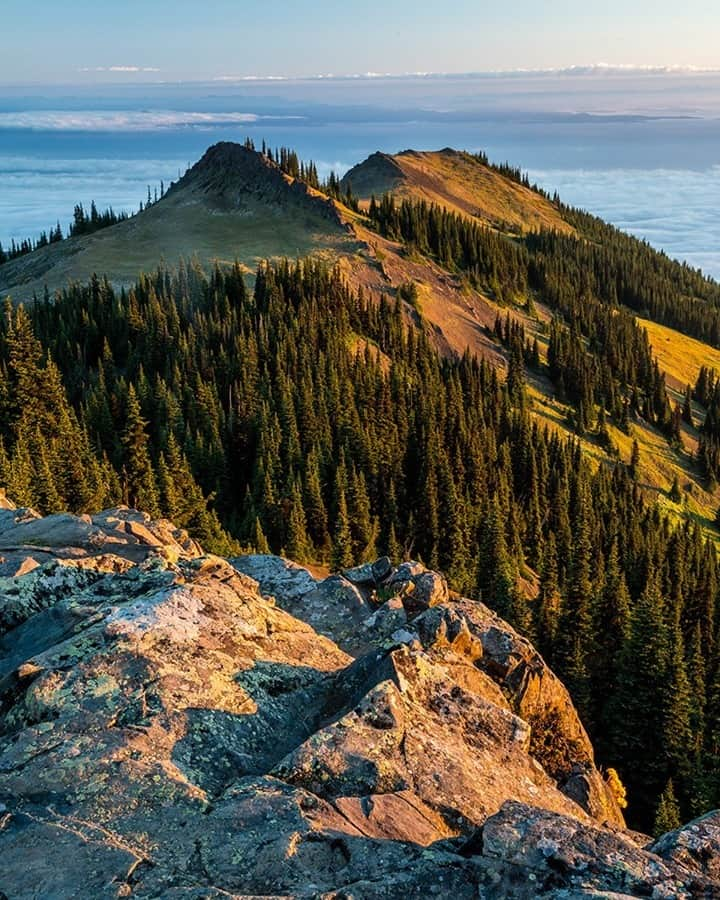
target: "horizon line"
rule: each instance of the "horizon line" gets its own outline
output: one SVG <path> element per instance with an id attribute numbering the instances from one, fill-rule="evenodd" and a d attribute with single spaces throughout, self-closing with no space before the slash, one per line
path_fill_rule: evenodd
<path id="1" fill-rule="evenodd" d="M 720 74 L 720 66 L 699 66 L 688 64 L 616 64 L 600 62 L 598 63 L 551 67 L 521 67 L 483 70 L 378 72 L 287 74 L 227 73 L 205 77 L 189 78 L 176 77 L 145 79 L 116 78 L 91 81 L 82 78 L 75 80 L 58 79 L 54 81 L 0 81 L 0 87 L 54 87 L 86 85 L 143 85 L 246 84 L 316 82 L 332 81 L 369 82 L 388 80 L 447 80 L 458 79 L 471 80 L 534 77 L 576 77 L 644 75 L 658 77 Z M 161 74 L 162 70 L 157 67 L 120 66 L 98 67 L 84 66 L 76 70 L 76 75 L 100 74 L 125 75 Z"/>

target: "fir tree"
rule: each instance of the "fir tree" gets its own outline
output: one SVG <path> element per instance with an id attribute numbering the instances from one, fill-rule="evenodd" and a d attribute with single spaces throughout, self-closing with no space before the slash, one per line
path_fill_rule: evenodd
<path id="1" fill-rule="evenodd" d="M 152 515 L 159 514 L 157 492 L 154 473 L 149 453 L 146 429 L 147 421 L 143 419 L 134 386 L 130 384 L 126 402 L 125 425 L 122 437 L 124 457 L 125 489 L 127 493 L 128 505 L 148 512 Z"/>
<path id="2" fill-rule="evenodd" d="M 253 547 L 256 553 L 261 554 L 270 554 L 270 548 L 262 528 L 259 517 L 256 517 L 254 526 Z"/>
<path id="3" fill-rule="evenodd" d="M 669 780 L 661 794 L 658 804 L 653 825 L 653 835 L 657 838 L 680 827 L 681 823 L 680 810 L 675 794 L 672 780 Z"/>
<path id="4" fill-rule="evenodd" d="M 312 559 L 312 550 L 307 531 L 307 526 L 300 488 L 296 482 L 290 499 L 286 533 L 285 552 L 291 559 L 306 563 Z"/>
<path id="5" fill-rule="evenodd" d="M 352 541 L 345 492 L 345 478 L 344 471 L 339 469 L 336 479 L 335 494 L 335 524 L 333 534 L 333 542 L 331 558 L 331 567 L 336 571 L 348 568 L 354 564 Z"/>

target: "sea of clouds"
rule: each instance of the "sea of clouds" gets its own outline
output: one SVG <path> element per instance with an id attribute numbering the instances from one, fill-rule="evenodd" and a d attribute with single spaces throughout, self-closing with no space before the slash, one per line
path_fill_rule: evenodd
<path id="1" fill-rule="evenodd" d="M 564 201 L 593 212 L 620 228 L 645 240 L 657 247 L 720 280 L 720 216 L 716 213 L 720 206 L 720 165 L 702 171 L 657 169 L 653 170 L 534 170 L 529 173 L 533 180 L 551 190 L 558 190 Z"/>
<path id="2" fill-rule="evenodd" d="M 720 279 L 720 73 L 673 69 L 597 66 L 540 72 L 478 73 L 467 75 L 416 74 L 391 77 L 374 73 L 355 78 L 280 79 L 240 75 L 210 84 L 107 85 L 82 88 L 0 89 L 0 242 L 33 237 L 60 221 L 66 228 L 76 202 L 132 211 L 146 197 L 147 187 L 174 180 L 216 140 L 267 139 L 272 146 L 288 145 L 316 163 L 321 174 L 343 171 L 376 150 L 459 148 L 486 151 L 492 160 L 510 162 L 530 171 L 532 178 L 573 205 L 581 206 Z"/>
<path id="3" fill-rule="evenodd" d="M 178 159 L 119 159 L 97 158 L 43 160 L 27 156 L 0 156 L 0 242 L 7 247 L 13 237 L 17 242 L 28 237 L 36 237 L 59 221 L 65 231 L 71 222 L 74 205 L 82 202 L 87 210 L 94 199 L 102 209 L 110 205 L 117 211 L 135 211 L 146 198 L 148 185 L 153 190 L 163 182 L 167 185 L 185 171 L 188 162 Z"/>

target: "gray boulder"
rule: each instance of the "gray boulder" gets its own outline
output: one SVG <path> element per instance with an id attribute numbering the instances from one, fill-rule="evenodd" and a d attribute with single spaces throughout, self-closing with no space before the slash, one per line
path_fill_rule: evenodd
<path id="1" fill-rule="evenodd" d="M 643 850 L 621 834 L 542 809 L 511 801 L 486 821 L 479 834 L 469 841 L 464 851 L 471 855 L 482 848 L 482 865 L 486 869 L 485 886 L 479 896 L 490 898 L 534 898 L 539 896 L 558 898 L 605 897 L 652 897 L 658 900 L 688 900 L 692 897 L 716 897 L 718 888 L 707 880 L 698 879 L 684 868 L 670 865 L 659 857 Z"/>
<path id="2" fill-rule="evenodd" d="M 307 569 L 296 563 L 281 557 L 259 554 L 250 554 L 230 559 L 231 563 L 236 569 L 257 581 L 263 594 L 275 597 L 280 605 L 296 601 L 316 587 L 318 582 Z"/>
<path id="3" fill-rule="evenodd" d="M 416 616 L 430 608 L 447 602 L 449 598 L 449 590 L 444 576 L 426 569 L 418 562 L 405 562 L 392 575 L 388 582 L 387 587 L 402 597 L 403 603 L 407 612 L 410 617 Z"/>
<path id="4" fill-rule="evenodd" d="M 667 861 L 679 864 L 698 874 L 720 883 L 720 811 L 716 810 L 698 818 L 676 830 L 666 834 L 652 844 L 648 849 Z"/>

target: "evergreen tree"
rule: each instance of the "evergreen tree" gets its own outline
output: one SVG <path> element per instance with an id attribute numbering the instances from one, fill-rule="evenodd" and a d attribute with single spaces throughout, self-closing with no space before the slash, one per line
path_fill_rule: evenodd
<path id="1" fill-rule="evenodd" d="M 134 386 L 131 384 L 128 390 L 126 403 L 125 422 L 122 438 L 124 453 L 124 479 L 128 505 L 148 512 L 152 515 L 159 515 L 159 510 L 155 478 L 148 448 L 149 441 L 146 432 L 147 421 L 143 419 Z"/>
<path id="2" fill-rule="evenodd" d="M 378 521 L 371 515 L 370 500 L 368 494 L 364 475 L 353 468 L 350 473 L 348 510 L 349 524 L 352 540 L 352 558 L 358 562 L 364 562 L 376 558 L 377 554 L 376 544 L 379 531 Z"/>
<path id="3" fill-rule="evenodd" d="M 335 572 L 352 566 L 355 561 L 353 556 L 352 535 L 350 529 L 345 491 L 345 474 L 343 469 L 339 468 L 336 478 L 335 493 L 335 524 L 333 534 L 333 544 L 331 558 L 331 566 Z"/>
<path id="4" fill-rule="evenodd" d="M 594 715 L 600 726 L 598 730 L 598 745 L 604 753 L 607 747 L 607 735 L 612 732 L 612 701 L 621 685 L 623 657 L 631 633 L 630 597 L 625 577 L 621 569 L 618 542 L 614 539 L 605 567 L 605 582 L 595 609 L 594 633 L 595 637 L 594 655 L 592 659 L 592 683 Z"/>
<path id="5" fill-rule="evenodd" d="M 290 499 L 286 533 L 285 552 L 288 557 L 299 562 L 307 562 L 311 560 L 313 555 L 310 541 L 307 532 L 307 526 L 301 492 L 298 484 L 296 482 Z"/>
<path id="6" fill-rule="evenodd" d="M 635 438 L 633 441 L 629 465 L 629 472 L 631 477 L 635 480 L 637 480 L 638 476 L 640 460 L 640 454 L 638 442 Z"/>
<path id="7" fill-rule="evenodd" d="M 683 401 L 682 418 L 686 423 L 692 427 L 694 424 L 692 410 L 692 391 L 690 385 L 687 385 Z"/>
<path id="8" fill-rule="evenodd" d="M 654 802 L 667 776 L 666 759 L 658 750 L 657 740 L 664 732 L 664 712 L 657 702 L 658 686 L 666 685 L 668 642 L 663 613 L 664 604 L 656 575 L 652 574 L 632 611 L 629 636 L 620 651 L 618 686 L 613 696 L 608 699 L 606 715 L 610 723 L 608 738 L 608 758 L 614 761 L 629 789 L 639 821 L 646 828 L 650 827 Z"/>
<path id="9" fill-rule="evenodd" d="M 661 794 L 658 804 L 653 826 L 653 835 L 657 838 L 680 827 L 681 823 L 680 810 L 675 794 L 672 780 L 669 780 Z"/>
<path id="10" fill-rule="evenodd" d="M 669 498 L 672 502 L 676 503 L 680 503 L 682 500 L 682 496 L 677 475 L 675 475 L 669 493 Z"/>
<path id="11" fill-rule="evenodd" d="M 480 537 L 480 546 L 478 558 L 477 593 L 482 600 L 498 611 L 500 615 L 507 614 L 511 604 L 511 598 L 515 583 L 515 575 L 507 548 L 504 521 L 497 498 L 493 497 L 489 503 Z"/>
<path id="12" fill-rule="evenodd" d="M 692 704 L 689 681 L 687 675 L 683 641 L 679 624 L 677 621 L 671 631 L 669 644 L 666 683 L 659 686 L 663 696 L 663 721 L 662 744 L 667 763 L 668 771 L 685 784 L 692 768 L 692 735 L 691 726 Z"/>
<path id="13" fill-rule="evenodd" d="M 270 554 L 270 548 L 262 528 L 262 526 L 258 517 L 255 518 L 253 543 L 253 547 L 256 553 L 261 554 Z"/>
<path id="14" fill-rule="evenodd" d="M 536 632 L 538 636 L 539 647 L 549 662 L 553 663 L 554 652 L 561 613 L 561 597 L 558 579 L 558 566 L 555 535 L 551 532 L 545 545 L 540 576 L 540 582 L 537 606 L 537 613 Z"/>

